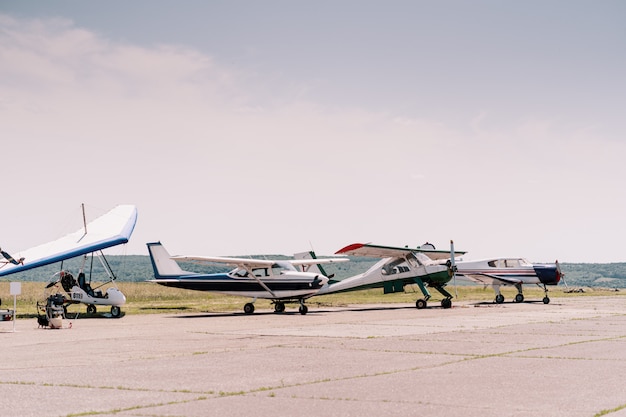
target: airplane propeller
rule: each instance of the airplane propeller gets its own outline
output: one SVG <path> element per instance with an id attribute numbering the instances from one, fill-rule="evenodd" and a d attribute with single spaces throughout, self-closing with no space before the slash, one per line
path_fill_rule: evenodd
<path id="1" fill-rule="evenodd" d="M 456 281 L 456 277 L 457 267 L 455 264 L 455 258 L 454 245 L 453 240 L 450 240 L 450 253 L 449 270 L 448 270 L 450 275 L 453 279 L 453 284 L 455 288 L 455 297 L 458 298 L 458 294 Z"/>
<path id="2" fill-rule="evenodd" d="M 57 280 L 53 281 L 52 281 L 47 284 L 45 288 L 46 289 L 53 287 L 55 285 L 60 282 L 60 279 Z"/>
<path id="3" fill-rule="evenodd" d="M 569 289 L 569 288 L 565 280 L 565 274 L 561 271 L 561 267 L 558 261 L 558 260 L 555 261 L 557 276 L 557 281 L 562 279 L 564 284 L 567 289 Z"/>

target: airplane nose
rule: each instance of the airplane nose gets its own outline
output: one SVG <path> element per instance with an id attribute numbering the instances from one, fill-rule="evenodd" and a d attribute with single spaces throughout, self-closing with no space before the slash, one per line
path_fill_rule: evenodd
<path id="1" fill-rule="evenodd" d="M 323 275 L 316 275 L 312 284 L 317 285 L 323 286 L 328 282 L 329 278 Z"/>

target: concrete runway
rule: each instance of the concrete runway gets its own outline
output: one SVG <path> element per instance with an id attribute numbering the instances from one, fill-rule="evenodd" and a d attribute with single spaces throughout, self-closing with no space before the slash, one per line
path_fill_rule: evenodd
<path id="1" fill-rule="evenodd" d="M 455 302 L 452 309 L 430 308 L 422 311 L 406 305 L 364 305 L 333 308 L 310 306 L 309 315 L 301 316 L 293 307 L 281 315 L 261 310 L 250 316 L 239 314 L 195 314 L 129 315 L 119 319 L 88 319 L 66 320 L 61 330 L 38 329 L 36 319 L 18 320 L 14 334 L 12 322 L 0 322 L 0 416 L 68 416 L 79 415 L 114 416 L 415 416 L 593 416 L 607 409 L 610 417 L 626 417 L 626 403 L 626 296 L 603 297 L 554 298 L 550 305 L 532 302 L 499 305 Z"/>

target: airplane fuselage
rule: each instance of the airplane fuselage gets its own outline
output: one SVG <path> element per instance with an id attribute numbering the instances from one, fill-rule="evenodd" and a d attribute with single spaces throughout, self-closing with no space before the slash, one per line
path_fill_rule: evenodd
<path id="1" fill-rule="evenodd" d="M 410 267 L 405 263 L 388 268 L 391 258 L 386 258 L 373 265 L 368 271 L 343 280 L 331 283 L 320 290 L 318 295 L 375 288 L 384 288 L 385 293 L 402 292 L 405 285 L 416 284 L 416 278 L 421 279 L 422 282 L 433 287 L 444 285 L 450 280 L 447 267 L 440 265 L 422 265 Z"/>
<path id="2" fill-rule="evenodd" d="M 166 286 L 201 291 L 207 291 L 230 295 L 235 295 L 253 298 L 261 298 L 277 300 L 282 299 L 297 299 L 310 297 L 318 292 L 329 279 L 316 273 L 296 272 L 289 271 L 278 276 L 260 277 L 255 278 L 234 276 L 229 273 L 207 274 L 191 274 L 178 276 L 174 278 L 168 278 L 164 277 L 155 279 L 154 282 Z"/>

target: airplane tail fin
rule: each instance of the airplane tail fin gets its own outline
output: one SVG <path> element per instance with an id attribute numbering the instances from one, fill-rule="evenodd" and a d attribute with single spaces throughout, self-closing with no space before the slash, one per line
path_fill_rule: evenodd
<path id="1" fill-rule="evenodd" d="M 330 284 L 338 281 L 333 279 L 336 274 L 328 274 L 321 264 L 314 264 L 309 267 L 307 271 L 317 273 L 329 278 L 328 284 Z M 295 253 L 294 256 L 295 259 L 318 259 L 314 251 L 306 251 L 308 252 Z"/>
<path id="2" fill-rule="evenodd" d="M 156 280 L 162 279 L 173 278 L 188 274 L 189 273 L 181 269 L 177 262 L 170 258 L 172 257 L 160 242 L 155 242 L 153 243 L 147 243 L 149 253 L 154 272 L 154 276 Z"/>

